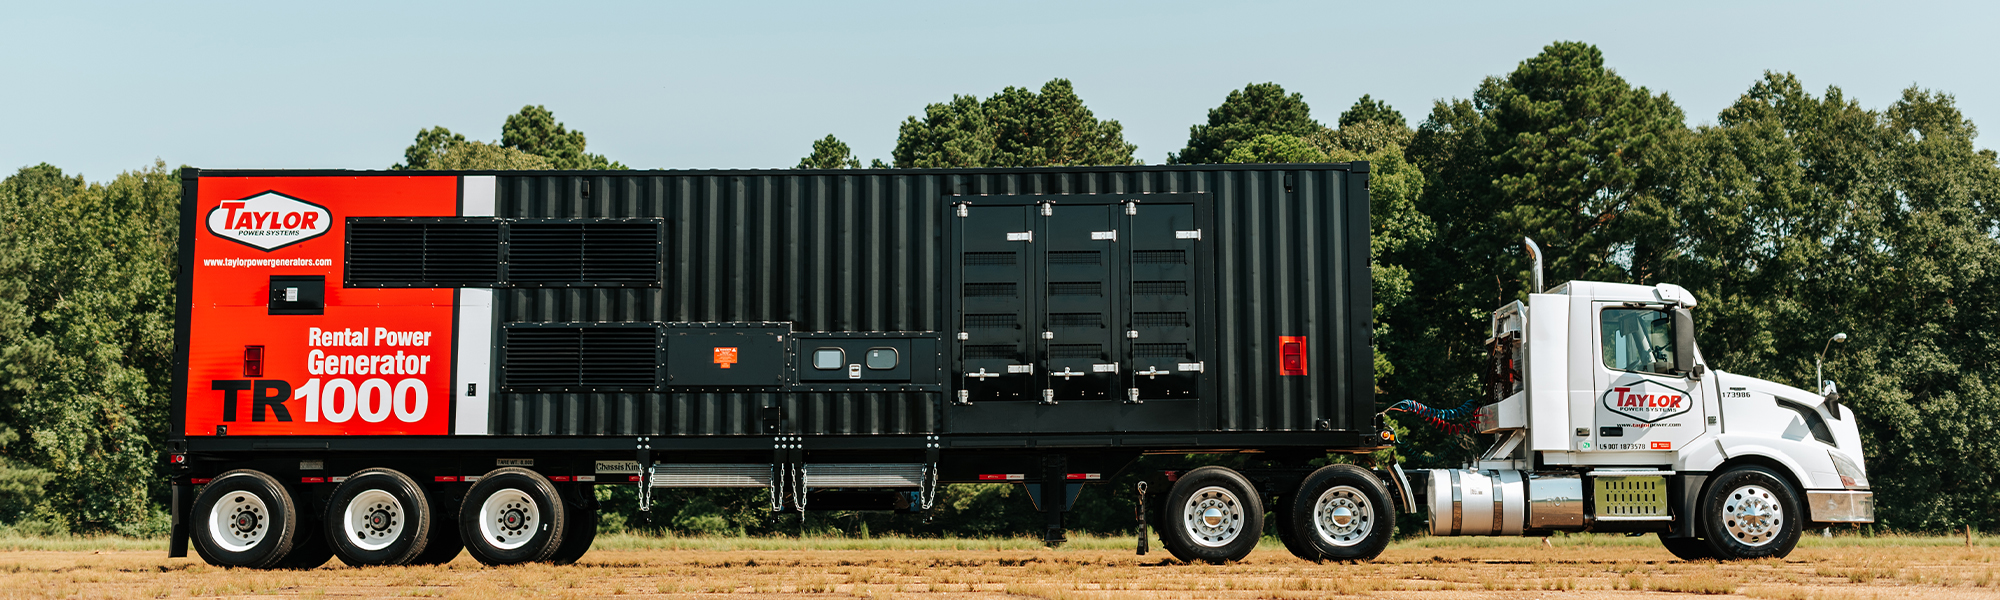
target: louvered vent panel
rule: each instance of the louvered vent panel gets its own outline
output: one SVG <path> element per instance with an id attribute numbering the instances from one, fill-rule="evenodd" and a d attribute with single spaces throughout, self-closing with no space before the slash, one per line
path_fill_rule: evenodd
<path id="1" fill-rule="evenodd" d="M 502 384 L 511 390 L 530 391 L 579 390 L 610 391 L 643 391 L 658 388 L 658 333 L 652 327 L 510 327 L 505 330 L 504 339 Z"/>
<path id="2" fill-rule="evenodd" d="M 658 282 L 661 243 L 658 225 L 650 223 L 513 223 L 510 228 L 508 244 L 508 280 L 513 285 L 536 285 L 645 284 Z"/>
<path id="3" fill-rule="evenodd" d="M 499 280 L 499 251 L 500 223 L 447 223 L 350 221 L 348 225 L 347 284 L 362 286 L 429 287 L 494 286 Z"/>
<path id="4" fill-rule="evenodd" d="M 1102 282 L 1053 282 L 1048 285 L 1048 294 L 1054 295 L 1102 296 Z"/>

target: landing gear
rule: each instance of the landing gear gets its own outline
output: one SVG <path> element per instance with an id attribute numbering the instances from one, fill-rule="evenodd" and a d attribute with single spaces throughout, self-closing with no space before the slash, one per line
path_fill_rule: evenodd
<path id="1" fill-rule="evenodd" d="M 1731 560 L 1787 556 L 1800 539 L 1803 516 L 1797 494 L 1782 477 L 1763 467 L 1743 466 L 1728 470 L 1713 478 L 1700 500 L 1699 528 L 1716 559 Z"/>
<path id="2" fill-rule="evenodd" d="M 556 556 L 566 532 L 568 513 L 555 487 L 542 475 L 526 469 L 509 467 L 494 470 L 483 477 L 469 490 L 460 509 L 459 532 L 467 550 L 474 558 L 487 565 L 502 565 L 547 561 Z"/>
<path id="3" fill-rule="evenodd" d="M 423 490 L 415 481 L 398 471 L 378 468 L 363 470 L 351 476 L 336 489 L 329 502 L 326 517 L 326 536 L 336 556 L 351 566 L 384 565 L 404 565 L 412 563 L 426 548 L 434 517 L 431 504 Z"/>
<path id="4" fill-rule="evenodd" d="M 1296 492 L 1284 499 L 1278 529 L 1289 550 L 1301 558 L 1317 562 L 1326 560 L 1359 561 L 1373 559 L 1385 549 L 1394 532 L 1395 510 L 1386 488 L 1374 474 L 1355 465 L 1335 464 L 1321 468 L 1307 477 Z"/>
<path id="5" fill-rule="evenodd" d="M 1255 548 L 1263 529 L 1263 507 L 1257 491 L 1250 481 L 1235 471 L 1223 467 L 1208 466 L 1195 469 L 1181 476 L 1168 494 L 1159 529 L 1163 546 L 1181 561 L 1220 564 L 1243 559 Z"/>
<path id="6" fill-rule="evenodd" d="M 299 534 L 298 513 L 289 492 L 272 477 L 258 471 L 238 470 L 225 473 L 209 482 L 195 502 L 193 508 L 194 521 L 191 533 L 196 551 L 207 562 L 214 565 L 264 569 L 278 567 L 292 550 Z"/>

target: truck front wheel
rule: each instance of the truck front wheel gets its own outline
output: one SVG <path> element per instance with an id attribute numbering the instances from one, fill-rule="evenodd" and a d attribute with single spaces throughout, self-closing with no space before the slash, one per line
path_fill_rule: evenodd
<path id="1" fill-rule="evenodd" d="M 1309 475 L 1285 503 L 1279 527 L 1293 541 L 1288 545 L 1294 554 L 1308 560 L 1362 561 L 1376 557 L 1385 549 L 1394 532 L 1394 509 L 1385 486 L 1373 473 L 1354 465 L 1337 464 L 1324 467 Z"/>
<path id="2" fill-rule="evenodd" d="M 1263 508 L 1256 490 L 1242 475 L 1224 467 L 1204 466 L 1180 476 L 1168 495 L 1159 528 L 1163 546 L 1181 561 L 1220 564 L 1245 558 L 1255 549 L 1263 530 Z"/>
<path id="3" fill-rule="evenodd" d="M 291 551 L 298 533 L 299 518 L 289 493 L 269 475 L 254 470 L 236 470 L 218 476 L 206 485 L 192 507 L 194 522 L 192 529 L 193 544 L 198 554 L 212 565 L 263 569 L 278 567 Z"/>
<path id="4" fill-rule="evenodd" d="M 527 469 L 508 467 L 489 472 L 469 490 L 460 509 L 460 535 L 466 549 L 474 558 L 487 565 L 506 565 L 552 560 L 560 548 L 566 531 L 566 511 L 556 489 L 547 478 Z"/>
<path id="5" fill-rule="evenodd" d="M 1800 538 L 1802 517 L 1796 493 L 1784 478 L 1766 468 L 1757 466 L 1742 466 L 1728 470 L 1711 480 L 1708 491 L 1703 494 L 1700 515 L 1702 532 L 1716 559 L 1727 560 L 1784 557 L 1794 548 Z"/>

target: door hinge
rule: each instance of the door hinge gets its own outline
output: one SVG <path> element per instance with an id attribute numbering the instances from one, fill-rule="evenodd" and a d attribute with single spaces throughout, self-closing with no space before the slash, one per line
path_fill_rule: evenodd
<path id="1" fill-rule="evenodd" d="M 1093 231 L 1090 235 L 1092 241 L 1108 241 L 1117 242 L 1117 230 L 1109 231 Z"/>
<path id="2" fill-rule="evenodd" d="M 1197 229 L 1195 230 L 1177 230 L 1175 234 L 1176 239 L 1183 239 L 1202 240 L 1202 234 L 1201 230 Z"/>
<path id="3" fill-rule="evenodd" d="M 1010 232 L 1006 234 L 1006 240 L 1011 242 L 1015 241 L 1032 243 L 1033 235 L 1033 231 L 1027 232 Z"/>
<path id="4" fill-rule="evenodd" d="M 1040 203 L 1040 212 L 1041 216 L 1053 216 L 1053 203 L 1043 202 L 1045 203 Z"/>
<path id="5" fill-rule="evenodd" d="M 969 203 L 959 203 L 955 205 L 956 212 L 956 216 L 962 218 L 969 217 Z"/>
<path id="6" fill-rule="evenodd" d="M 1138 212 L 1138 201 L 1129 201 L 1125 203 L 1125 215 L 1136 215 Z"/>
<path id="7" fill-rule="evenodd" d="M 961 341 L 965 341 L 969 340 L 969 332 L 958 332 L 957 335 L 957 339 Z"/>

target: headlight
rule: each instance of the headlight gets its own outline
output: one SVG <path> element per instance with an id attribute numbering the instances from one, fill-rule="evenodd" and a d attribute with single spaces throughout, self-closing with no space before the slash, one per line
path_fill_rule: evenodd
<path id="1" fill-rule="evenodd" d="M 1843 486 L 1849 489 L 1867 489 L 1869 484 L 1862 468 L 1838 451 L 1828 451 Z"/>

